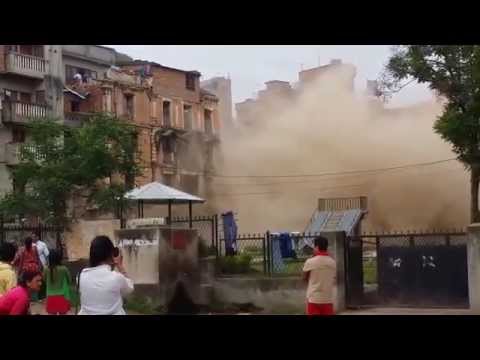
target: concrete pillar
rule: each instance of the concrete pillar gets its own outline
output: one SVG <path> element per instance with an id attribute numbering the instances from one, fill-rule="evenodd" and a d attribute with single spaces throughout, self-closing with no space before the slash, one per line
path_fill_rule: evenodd
<path id="1" fill-rule="evenodd" d="M 49 63 L 49 68 L 48 75 L 46 75 L 44 79 L 45 91 L 45 99 L 47 104 L 51 110 L 52 116 L 59 119 L 63 119 L 64 106 L 63 103 L 63 87 L 64 71 L 62 57 L 62 49 L 60 45 L 45 45 L 45 58 Z"/>
<path id="2" fill-rule="evenodd" d="M 344 258 L 345 248 L 345 232 L 341 231 L 342 232 L 325 232 L 321 234 L 323 236 L 327 238 L 329 242 L 329 252 L 331 256 L 335 259 L 337 268 L 337 283 L 335 300 L 334 307 L 337 313 L 346 310 L 346 271 Z"/>
<path id="3" fill-rule="evenodd" d="M 480 223 L 474 223 L 469 226 L 467 232 L 468 239 L 467 240 L 468 276 L 469 298 L 470 308 L 473 314 L 480 314 Z"/>

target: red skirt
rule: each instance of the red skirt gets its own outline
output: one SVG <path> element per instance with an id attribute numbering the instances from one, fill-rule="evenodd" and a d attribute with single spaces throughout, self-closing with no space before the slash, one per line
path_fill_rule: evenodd
<path id="1" fill-rule="evenodd" d="M 70 303 L 64 296 L 58 295 L 56 296 L 48 296 L 46 300 L 46 310 L 48 314 L 61 314 L 63 315 L 67 313 L 70 309 L 71 308 Z"/>
<path id="2" fill-rule="evenodd" d="M 334 315 L 334 311 L 333 304 L 329 303 L 330 304 L 320 304 L 312 303 L 308 302 L 306 311 L 307 315 Z"/>

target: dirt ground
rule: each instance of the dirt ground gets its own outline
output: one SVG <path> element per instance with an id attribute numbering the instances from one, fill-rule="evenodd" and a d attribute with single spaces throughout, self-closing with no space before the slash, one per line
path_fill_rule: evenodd
<path id="1" fill-rule="evenodd" d="M 371 308 L 373 309 L 352 310 L 348 310 L 338 314 L 339 315 L 473 315 L 469 309 L 431 309 L 409 308 Z M 46 315 L 44 304 L 40 303 L 33 303 L 31 306 L 31 311 L 32 315 Z M 129 315 L 141 315 L 133 312 L 128 312 Z M 250 315 L 252 314 L 246 313 L 239 313 L 236 315 Z M 73 311 L 71 311 L 68 315 L 73 315 Z"/>

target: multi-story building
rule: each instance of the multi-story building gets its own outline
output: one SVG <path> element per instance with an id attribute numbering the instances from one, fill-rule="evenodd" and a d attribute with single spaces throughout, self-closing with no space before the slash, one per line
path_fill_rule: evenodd
<path id="1" fill-rule="evenodd" d="M 11 178 L 11 168 L 18 163 L 19 144 L 25 142 L 28 137 L 24 126 L 35 117 L 55 116 L 60 118 L 63 114 L 62 50 L 61 46 L 49 45 L 0 45 L 0 158 L 0 192 L 4 193 L 15 187 L 15 182 Z"/>
<path id="2" fill-rule="evenodd" d="M 257 98 L 255 99 L 248 99 L 235 105 L 237 115 L 237 119 L 240 124 L 250 126 L 250 125 L 259 124 L 256 120 L 262 117 L 265 113 L 270 113 L 273 111 L 278 111 L 282 107 L 288 107 L 294 100 L 296 96 L 296 93 L 289 82 L 277 80 L 273 80 L 265 83 L 265 89 L 258 91 Z"/>
<path id="3" fill-rule="evenodd" d="M 96 112 L 107 112 L 126 119 L 137 126 L 143 175 L 135 180 L 137 186 L 155 180 L 196 193 L 203 192 L 205 174 L 212 170 L 213 151 L 220 129 L 220 120 L 218 112 L 218 97 L 200 88 L 198 72 L 180 70 L 145 61 L 137 61 L 110 48 L 92 45 L 65 45 L 61 46 L 45 45 L 0 45 L 0 193 L 10 191 L 15 185 L 10 176 L 10 168 L 19 162 L 19 144 L 29 140 L 25 125 L 37 117 L 53 116 L 72 126 L 80 126 L 82 121 Z"/>
<path id="4" fill-rule="evenodd" d="M 355 66 L 351 64 L 343 63 L 341 59 L 332 59 L 330 63 L 328 64 L 309 69 L 303 70 L 299 72 L 299 90 L 303 89 L 304 87 L 317 81 L 319 77 L 333 70 L 336 72 L 335 83 L 345 90 L 352 92 L 354 91 L 354 82 L 356 74 L 356 70 Z"/>
<path id="5" fill-rule="evenodd" d="M 225 130 L 233 128 L 234 124 L 233 125 L 232 98 L 231 81 L 229 78 L 221 77 L 215 77 L 207 80 L 201 81 L 201 87 L 204 89 L 217 96 L 218 100 L 218 108 L 219 116 L 222 120 L 222 124 Z"/>
<path id="6" fill-rule="evenodd" d="M 289 82 L 276 80 L 265 82 L 266 88 L 257 92 L 257 99 L 246 99 L 245 101 L 235 104 L 236 114 L 236 119 L 239 124 L 250 126 L 251 125 L 261 125 L 257 120 L 262 118 L 264 114 L 272 114 L 272 111 L 281 112 L 281 107 L 287 107 L 291 106 L 302 92 L 310 86 L 318 86 L 317 82 L 319 78 L 332 70 L 336 70 L 335 75 L 335 83 L 341 91 L 353 92 L 354 88 L 354 81 L 356 74 L 356 69 L 354 65 L 342 63 L 340 59 L 334 59 L 329 64 L 310 69 L 299 71 L 299 81 L 293 87 Z"/>
<path id="7" fill-rule="evenodd" d="M 218 142 L 221 125 L 218 109 L 218 98 L 213 94 L 200 88 L 200 73 L 196 71 L 186 71 L 164 66 L 153 62 L 143 61 L 134 61 L 121 64 L 122 69 L 133 71 L 138 74 L 149 77 L 152 87 L 150 102 L 150 124 L 152 131 L 151 142 L 143 145 L 151 150 L 152 179 L 195 194 L 200 194 L 206 191 L 208 175 L 213 169 L 213 159 L 215 146 Z"/>

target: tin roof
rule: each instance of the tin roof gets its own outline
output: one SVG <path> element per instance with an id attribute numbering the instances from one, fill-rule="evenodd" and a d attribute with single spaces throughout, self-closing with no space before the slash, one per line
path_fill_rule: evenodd
<path id="1" fill-rule="evenodd" d="M 205 202 L 205 200 L 196 196 L 189 194 L 163 184 L 159 182 L 153 182 L 134 189 L 125 194 L 125 198 L 132 200 L 140 200 L 158 203 L 161 204 L 166 204 L 170 201 L 173 203 L 186 203 L 190 202 L 195 203 L 201 203 Z"/>

